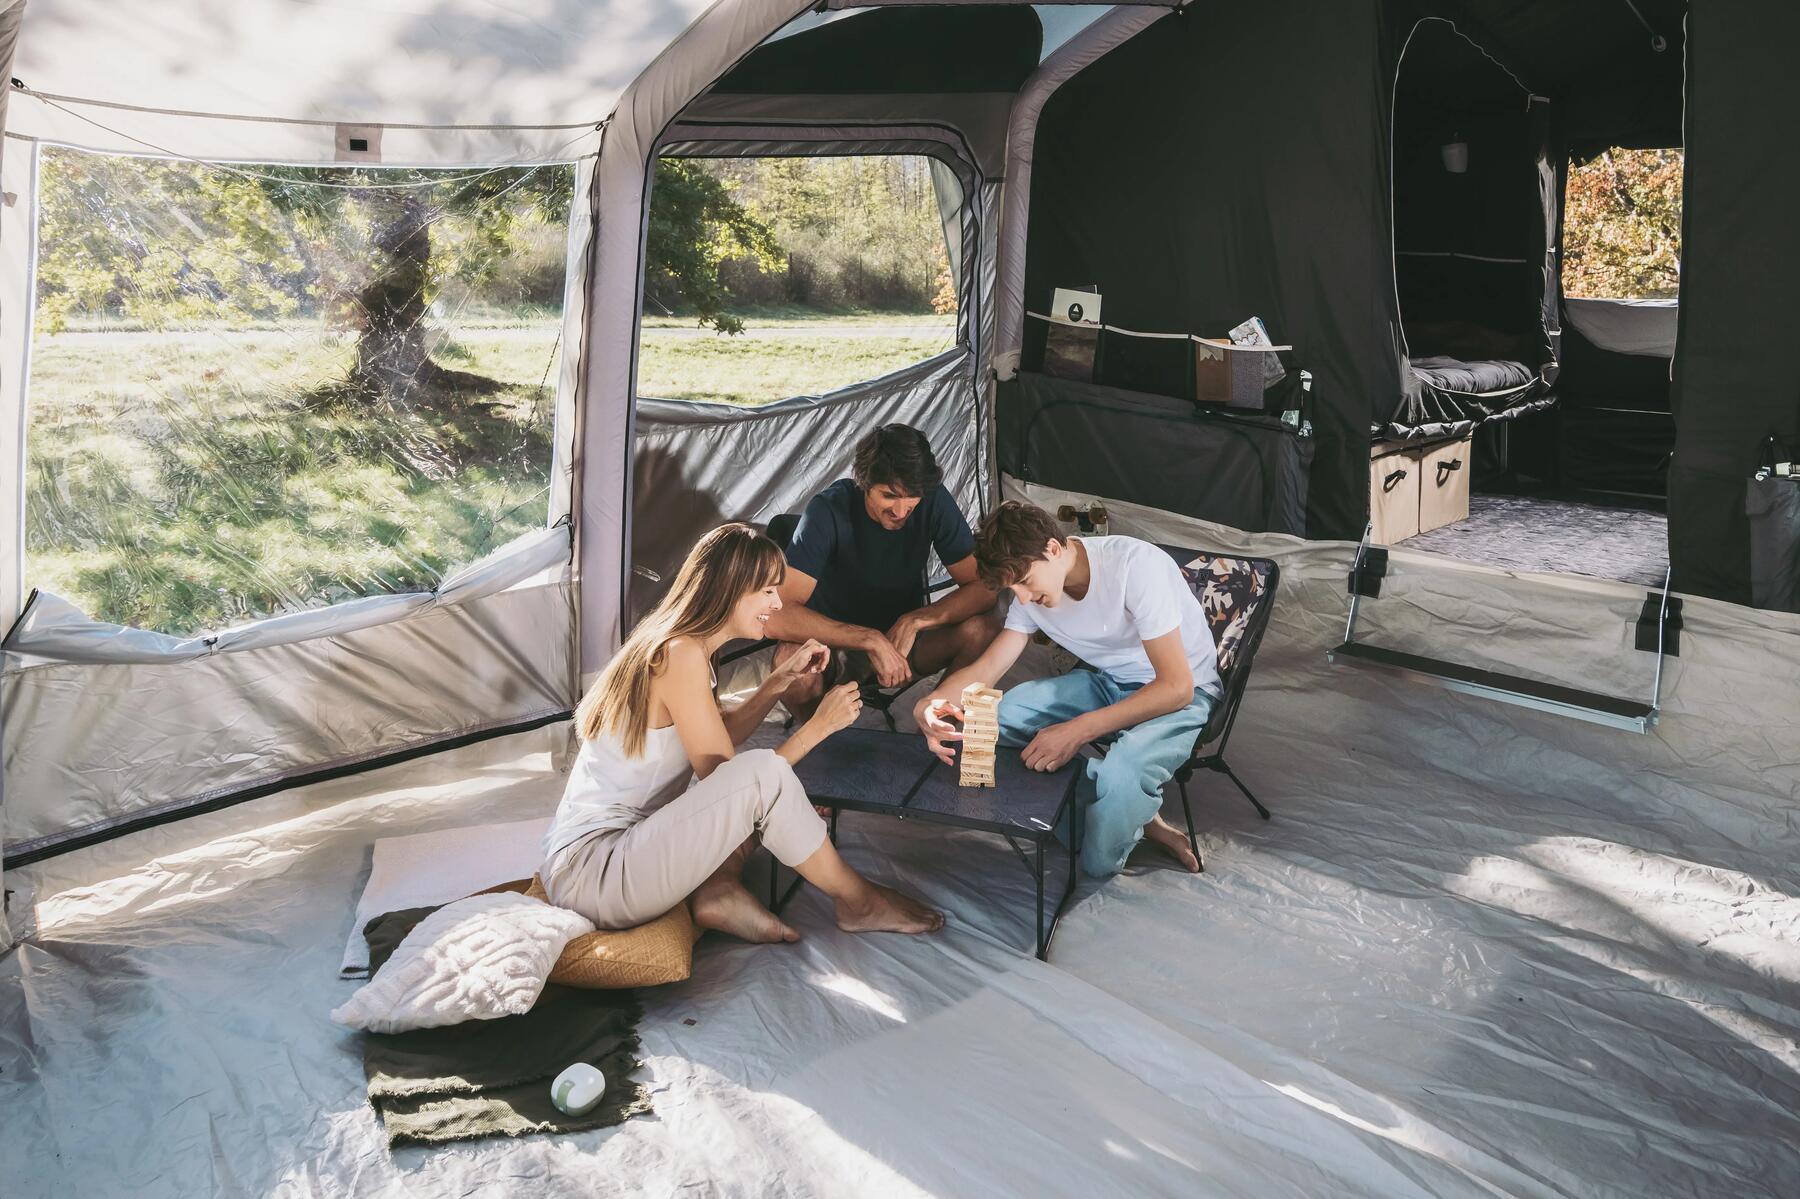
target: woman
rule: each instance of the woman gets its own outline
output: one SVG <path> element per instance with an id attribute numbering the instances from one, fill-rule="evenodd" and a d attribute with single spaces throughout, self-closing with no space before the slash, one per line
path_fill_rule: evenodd
<path id="1" fill-rule="evenodd" d="M 728 640 L 760 638 L 769 615 L 781 607 L 777 589 L 785 574 L 784 556 L 774 543 L 747 524 L 727 524 L 708 533 L 692 550 L 665 598 L 636 628 L 579 706 L 575 720 L 584 743 L 545 843 L 544 884 L 551 902 L 578 912 L 604 928 L 633 928 L 688 900 L 697 924 L 756 942 L 795 941 L 799 935 L 754 898 L 739 877 L 756 835 L 777 859 L 832 897 L 840 929 L 921 933 L 942 927 L 942 916 L 911 898 L 868 881 L 847 865 L 827 838 L 825 823 L 809 802 L 791 767 L 829 735 L 853 723 L 862 705 L 855 683 L 829 691 L 813 715 L 777 749 L 733 753 L 801 675 L 822 670 L 829 652 L 814 641 L 786 659 L 745 703 L 722 715 L 714 694 L 711 658 Z"/>

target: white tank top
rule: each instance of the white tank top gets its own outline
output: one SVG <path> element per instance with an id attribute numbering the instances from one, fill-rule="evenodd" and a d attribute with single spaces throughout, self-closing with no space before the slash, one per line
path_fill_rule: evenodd
<path id="1" fill-rule="evenodd" d="M 564 848 L 596 832 L 627 829 L 686 790 L 693 771 L 676 728 L 672 725 L 647 731 L 642 755 L 628 758 L 618 736 L 610 730 L 583 744 L 545 840 L 544 855 L 546 860 Z"/>

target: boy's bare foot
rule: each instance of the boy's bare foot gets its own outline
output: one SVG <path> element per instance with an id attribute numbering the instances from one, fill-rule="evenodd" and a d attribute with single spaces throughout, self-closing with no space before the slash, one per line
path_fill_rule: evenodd
<path id="1" fill-rule="evenodd" d="M 720 931 L 752 943 L 794 942 L 799 940 L 799 933 L 762 905 L 740 882 L 712 879 L 693 895 L 692 912 L 695 922 L 703 928 Z"/>
<path id="2" fill-rule="evenodd" d="M 1159 813 L 1143 830 L 1145 838 L 1161 847 L 1177 859 L 1183 869 L 1191 873 L 1200 873 L 1201 864 L 1189 842 L 1187 835 L 1170 824 Z"/>
<path id="3" fill-rule="evenodd" d="M 935 931 L 943 926 L 944 918 L 941 913 L 908 896 L 886 886 L 870 883 L 866 897 L 859 903 L 836 902 L 836 921 L 841 929 L 851 932 L 890 931 L 913 934 Z"/>

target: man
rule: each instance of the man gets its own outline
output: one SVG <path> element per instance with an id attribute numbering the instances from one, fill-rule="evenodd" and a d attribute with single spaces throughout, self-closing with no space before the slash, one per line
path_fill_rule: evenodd
<path id="1" fill-rule="evenodd" d="M 971 663 L 998 631 L 994 591 L 979 580 L 973 555 L 974 539 L 967 522 L 947 488 L 925 437 L 911 426 L 890 423 L 867 434 L 855 448 L 852 478 L 839 480 L 808 502 L 787 551 L 787 573 L 779 592 L 784 606 L 768 618 L 767 631 L 780 642 L 774 657 L 778 664 L 810 640 L 850 653 L 848 669 L 832 678 L 869 673 L 883 687 L 898 687 L 915 678 Z M 825 675 L 803 675 L 782 697 L 791 711 L 806 711 L 822 692 Z M 933 548 L 958 586 L 934 602 L 927 602 L 924 571 Z"/>
<path id="2" fill-rule="evenodd" d="M 948 718 L 961 719 L 960 693 L 971 682 L 993 687 L 1018 658 L 1033 632 L 1041 631 L 1087 664 L 1065 675 L 1028 681 L 1007 690 L 998 708 L 1001 744 L 1023 748 L 1022 759 L 1031 770 L 1055 771 L 1093 741 L 1110 742 L 1106 756 L 1088 761 L 1082 788 L 1087 810 L 1080 864 L 1088 875 L 1116 874 L 1141 836 L 1147 836 L 1194 872 L 1200 867 L 1185 835 L 1161 817 L 1162 787 L 1187 757 L 1222 693 L 1213 638 L 1201 607 L 1172 559 L 1155 545 L 1125 536 L 1065 538 L 1049 514 L 1034 506 L 1009 500 L 984 521 L 975 551 L 980 578 L 1015 595 L 1002 631 L 973 663 L 948 675 L 913 713 L 933 752 L 947 763 L 954 762 L 948 742 L 961 737 Z"/>

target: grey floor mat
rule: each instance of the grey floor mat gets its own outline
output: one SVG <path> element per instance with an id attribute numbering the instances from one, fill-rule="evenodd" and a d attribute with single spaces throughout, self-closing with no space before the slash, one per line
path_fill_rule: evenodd
<path id="1" fill-rule="evenodd" d="M 1468 519 L 1411 538 L 1403 543 L 1406 549 L 1427 551 L 1486 565 L 1537 572 L 1569 573 L 1660 587 L 1667 564 L 1667 519 L 1664 514 L 1631 509 L 1616 509 L 1565 501 L 1522 497 L 1473 495 Z"/>

